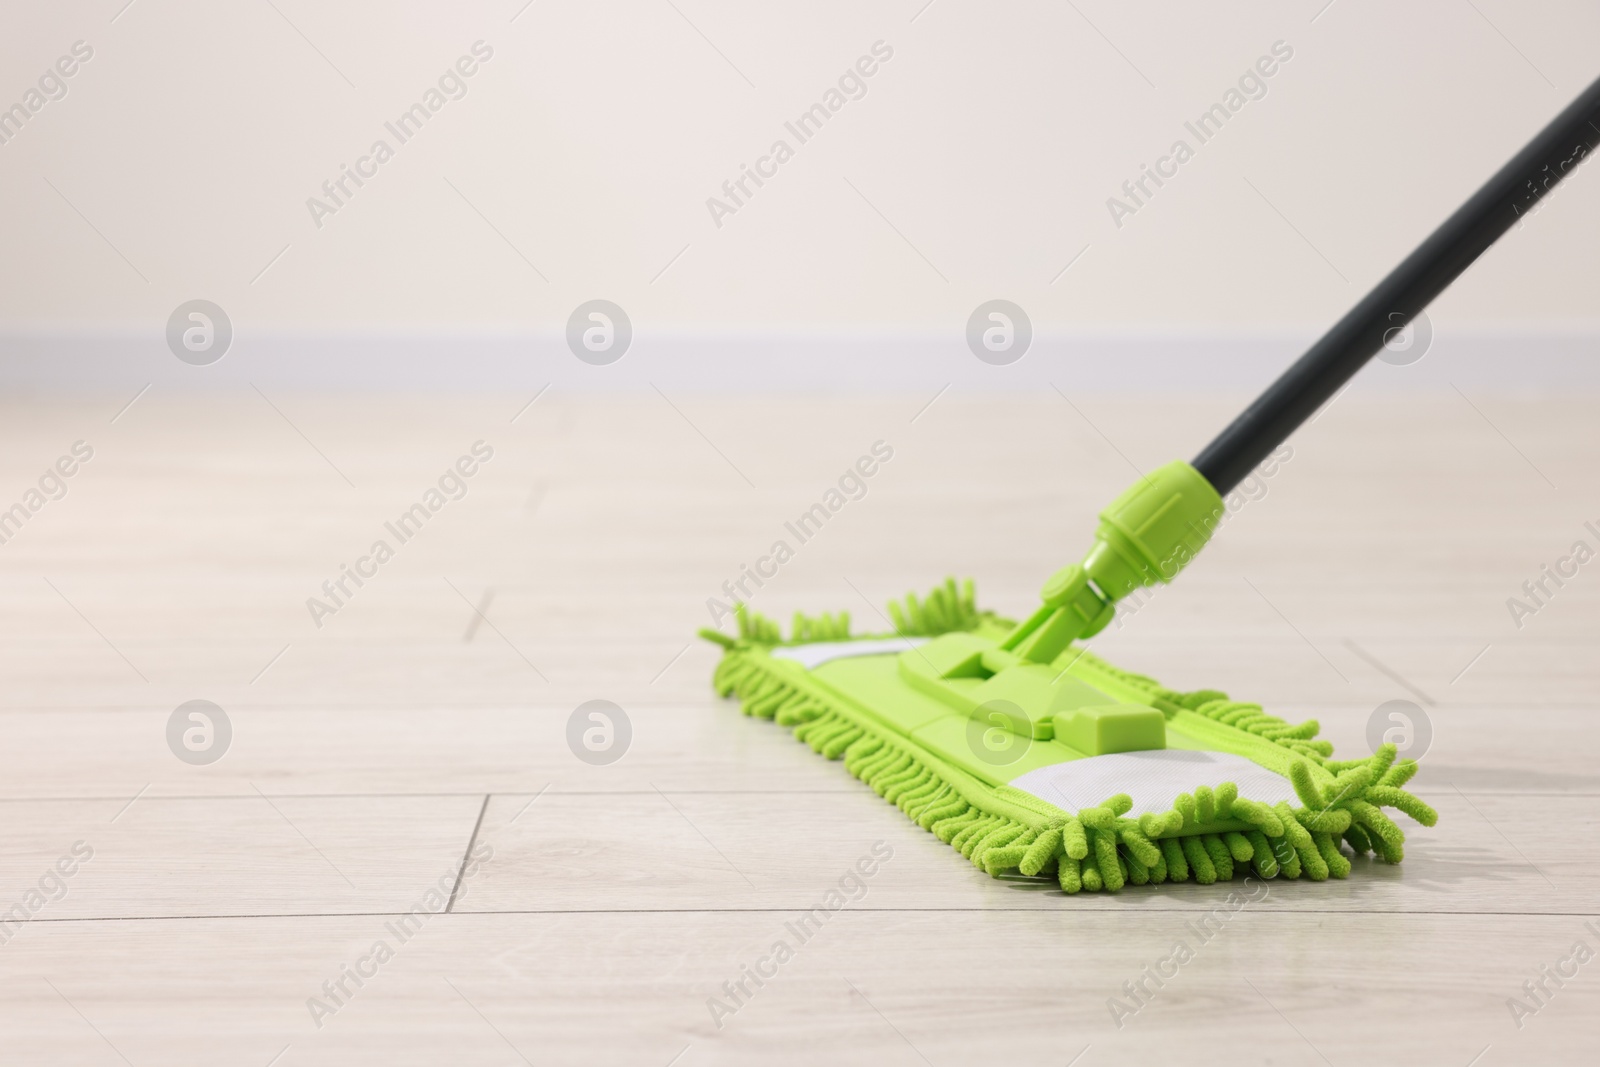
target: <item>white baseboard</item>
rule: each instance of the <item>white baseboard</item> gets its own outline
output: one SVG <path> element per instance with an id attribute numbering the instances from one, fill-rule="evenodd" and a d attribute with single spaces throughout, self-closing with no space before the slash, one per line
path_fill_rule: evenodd
<path id="1" fill-rule="evenodd" d="M 0 387 L 16 391 L 120 391 L 149 384 L 192 389 L 245 389 L 251 383 L 283 389 L 477 391 L 548 384 L 584 391 L 668 389 L 700 391 L 917 392 L 949 386 L 986 391 L 1038 390 L 1057 385 L 1081 390 L 1162 392 L 1255 389 L 1270 381 L 1315 339 L 1313 331 L 1245 334 L 1178 330 L 1036 336 L 1027 354 L 1009 366 L 986 365 L 968 351 L 963 337 L 944 334 L 776 332 L 760 334 L 637 333 L 624 357 L 609 366 L 590 366 L 572 355 L 559 335 L 463 334 L 254 335 L 238 325 L 229 352 L 215 364 L 193 367 L 172 356 L 161 333 L 76 335 L 44 333 L 0 333 Z M 1534 391 L 1600 388 L 1600 333 L 1597 329 L 1500 331 L 1436 335 L 1423 358 L 1405 367 L 1374 362 L 1359 379 L 1363 388 L 1404 389 L 1475 385 Z"/>

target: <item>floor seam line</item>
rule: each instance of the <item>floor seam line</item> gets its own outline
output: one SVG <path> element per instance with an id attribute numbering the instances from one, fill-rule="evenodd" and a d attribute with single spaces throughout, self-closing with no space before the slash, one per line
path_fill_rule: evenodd
<path id="1" fill-rule="evenodd" d="M 458 895 L 476 839 L 480 830 L 492 793 L 485 793 L 480 809 L 460 864 L 454 884 L 445 910 L 446 914 L 453 913 L 453 907 Z"/>

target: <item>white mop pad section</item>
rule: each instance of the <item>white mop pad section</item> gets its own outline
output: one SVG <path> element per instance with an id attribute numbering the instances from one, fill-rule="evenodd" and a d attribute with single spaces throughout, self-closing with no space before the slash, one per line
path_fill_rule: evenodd
<path id="1" fill-rule="evenodd" d="M 1008 784 L 1070 812 L 1097 805 L 1117 793 L 1127 793 L 1134 802 L 1129 816 L 1167 812 L 1179 793 L 1192 793 L 1198 785 L 1214 787 L 1228 780 L 1237 785 L 1240 796 L 1273 805 L 1282 800 L 1299 803 L 1290 781 L 1243 757 L 1224 752 L 1163 749 L 1104 755 L 1046 766 L 1027 772 Z"/>
<path id="2" fill-rule="evenodd" d="M 860 656 L 892 654 L 902 652 L 925 643 L 929 639 L 921 637 L 897 637 L 893 638 L 831 642 L 823 642 L 775 648 L 769 654 L 773 657 L 797 661 L 809 670 L 832 660 Z"/>

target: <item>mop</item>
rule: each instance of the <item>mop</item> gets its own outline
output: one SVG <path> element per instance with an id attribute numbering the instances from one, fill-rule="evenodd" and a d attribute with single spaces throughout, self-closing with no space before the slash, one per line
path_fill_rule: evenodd
<path id="1" fill-rule="evenodd" d="M 1500 236 L 1513 227 L 1600 144 L 1600 81 L 1596 81 L 1356 305 L 1190 463 L 1175 461 L 1141 477 L 1102 512 L 1091 551 L 1048 579 L 1037 610 L 1017 623 L 978 609 L 972 585 L 948 580 L 929 595 L 889 605 L 893 632 L 852 635 L 848 615 L 796 616 L 786 638 L 774 621 L 737 605 L 738 636 L 700 631 L 724 650 L 713 680 L 718 695 L 739 697 L 744 714 L 772 720 L 848 771 L 991 876 L 1053 876 L 1067 894 L 1191 880 L 1204 885 L 1246 876 L 1316 880 L 1348 877 L 1355 856 L 1400 863 L 1405 834 L 1384 808 L 1433 827 L 1437 812 L 1404 788 L 1419 768 L 1386 743 L 1370 756 L 1338 761 L 1315 720 L 1294 724 L 1216 690 L 1178 691 L 1104 661 L 1084 645 L 1113 619 L 1117 602 L 1136 590 L 1172 580 L 1207 542 L 1224 514 L 1223 498 Z"/>

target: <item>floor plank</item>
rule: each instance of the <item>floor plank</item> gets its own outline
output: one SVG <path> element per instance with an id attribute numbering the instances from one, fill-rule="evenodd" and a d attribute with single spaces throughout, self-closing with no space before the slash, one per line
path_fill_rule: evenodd
<path id="1" fill-rule="evenodd" d="M 840 910 L 802 943 L 776 914 L 437 916 L 402 945 L 380 917 L 193 921 L 178 929 L 172 921 L 57 924 L 0 952 L 0 1054 L 6 1061 L 96 1065 L 119 1062 L 108 1043 L 134 1064 L 265 1063 L 289 1046 L 280 1063 L 291 1067 L 382 1060 L 393 1064 L 537 1062 L 556 1053 L 584 1062 L 713 1064 L 1068 1062 L 1089 1047 L 1082 1064 L 1186 1060 L 1205 1065 L 1388 1062 L 1459 1067 L 1490 1047 L 1480 1063 L 1586 1062 L 1600 989 L 1585 967 L 1518 1029 L 1506 1003 L 1530 977 L 1594 936 L 1577 917 L 1267 913 L 1247 904 L 1197 937 L 1193 915 L 1122 916 L 1060 908 L 1036 912 L 966 915 Z M 392 958 L 317 1026 L 307 1002 L 381 941 L 390 943 Z M 1120 1029 L 1107 1002 L 1150 967 L 1159 968 L 1182 940 L 1193 955 Z M 787 938 L 794 955 L 739 1004 L 724 990 Z M 712 1013 L 712 997 L 739 1010 Z M 91 953 L 96 967 L 70 966 Z"/>
<path id="2" fill-rule="evenodd" d="M 444 877 L 447 897 L 482 806 L 482 797 L 290 797 L 265 795 L 179 800 L 144 795 L 132 800 L 13 800 L 4 805 L 8 828 L 0 854 L 0 898 L 8 907 L 45 883 L 42 901 L 29 922 L 60 919 L 404 911 L 428 885 Z M 89 856 L 66 878 L 49 877 L 62 857 Z"/>
<path id="3" fill-rule="evenodd" d="M 565 732 L 575 706 L 378 708 L 331 705 L 230 705 L 233 743 L 221 760 L 201 767 L 181 763 L 166 747 L 165 727 L 172 709 L 137 705 L 123 708 L 0 711 L 0 727 L 9 743 L 0 753 L 0 798 L 128 798 L 147 786 L 150 796 L 252 796 L 254 782 L 275 794 L 295 795 L 583 792 L 847 792 L 863 788 L 769 722 L 743 717 L 735 702 L 715 699 L 707 681 L 714 658 L 698 656 L 685 670 L 703 671 L 694 702 L 618 703 L 631 725 L 631 741 L 622 757 L 607 766 L 592 766 L 575 759 Z M 1484 793 L 1600 795 L 1600 739 L 1589 707 L 1416 705 L 1406 713 L 1427 722 L 1432 739 L 1414 786 L 1427 796 Z M 1367 705 L 1273 705 L 1273 711 L 1294 722 L 1315 717 L 1339 752 L 1366 751 L 1368 726 L 1384 700 L 1405 698 L 1398 688 Z M 1560 744 L 1508 744 L 1508 736 L 1531 727 Z"/>

